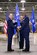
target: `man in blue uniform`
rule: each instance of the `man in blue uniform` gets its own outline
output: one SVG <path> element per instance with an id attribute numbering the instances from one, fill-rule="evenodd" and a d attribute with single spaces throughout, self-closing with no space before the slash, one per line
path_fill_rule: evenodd
<path id="1" fill-rule="evenodd" d="M 29 38 L 30 27 L 29 26 L 29 17 L 26 16 L 26 14 L 23 18 L 22 22 L 21 20 L 21 24 L 20 35 L 20 48 L 23 48 L 24 44 L 24 37 L 25 39 L 25 49 L 22 51 L 28 52 L 30 47 Z"/>
<path id="2" fill-rule="evenodd" d="M 8 37 L 8 49 L 7 47 L 8 51 L 12 52 L 11 51 L 15 51 L 13 50 L 12 50 L 11 45 L 12 47 L 12 39 L 14 32 L 14 27 L 15 27 L 12 21 L 13 17 L 13 14 L 9 14 L 9 20 L 7 21 L 8 27 L 7 31 Z"/>

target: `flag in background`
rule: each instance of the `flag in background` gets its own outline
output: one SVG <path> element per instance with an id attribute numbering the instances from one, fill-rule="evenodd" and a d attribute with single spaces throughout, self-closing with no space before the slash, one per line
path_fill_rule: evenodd
<path id="1" fill-rule="evenodd" d="M 16 2 L 15 12 L 15 16 L 14 17 L 17 22 L 17 25 L 20 26 L 20 16 L 18 4 Z"/>
<path id="2" fill-rule="evenodd" d="M 19 8 L 17 2 L 16 4 L 15 11 L 14 18 L 17 23 L 17 26 L 20 26 L 20 19 L 19 21 L 20 17 Z M 14 29 L 14 33 L 16 33 L 16 29 Z"/>
<path id="3" fill-rule="evenodd" d="M 32 8 L 32 15 L 31 19 L 32 27 L 32 32 L 34 33 L 36 30 L 35 20 L 34 9 L 34 5 Z"/>
<path id="4" fill-rule="evenodd" d="M 8 28 L 7 23 L 7 22 L 9 19 L 8 20 L 9 13 L 8 9 L 6 13 L 6 18 L 4 24 L 4 32 L 6 35 L 7 31 L 7 26 Z"/>

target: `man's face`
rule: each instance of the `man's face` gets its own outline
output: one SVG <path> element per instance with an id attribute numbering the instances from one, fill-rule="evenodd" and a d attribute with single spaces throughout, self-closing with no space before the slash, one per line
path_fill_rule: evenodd
<path id="1" fill-rule="evenodd" d="M 23 20 L 23 16 L 21 16 L 20 18 L 21 22 Z"/>
<path id="2" fill-rule="evenodd" d="M 9 17 L 12 21 L 13 16 L 12 12 L 11 14 L 10 12 Z"/>

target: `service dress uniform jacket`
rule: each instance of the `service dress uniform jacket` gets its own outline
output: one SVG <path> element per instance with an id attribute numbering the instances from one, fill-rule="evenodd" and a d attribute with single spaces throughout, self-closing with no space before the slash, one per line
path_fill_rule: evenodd
<path id="1" fill-rule="evenodd" d="M 25 47 L 28 51 L 29 49 L 29 34 L 30 30 L 29 23 L 29 17 L 25 16 L 23 22 L 22 20 L 21 25 L 20 36 L 20 48 L 23 48 L 24 44 L 24 37 L 25 39 Z"/>

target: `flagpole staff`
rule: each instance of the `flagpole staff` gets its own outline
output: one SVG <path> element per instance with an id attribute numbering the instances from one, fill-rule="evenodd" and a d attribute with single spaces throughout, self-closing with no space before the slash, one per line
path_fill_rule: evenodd
<path id="1" fill-rule="evenodd" d="M 33 33 L 34 40 L 34 44 L 36 44 L 36 34 L 35 33 L 37 32 Z"/>

